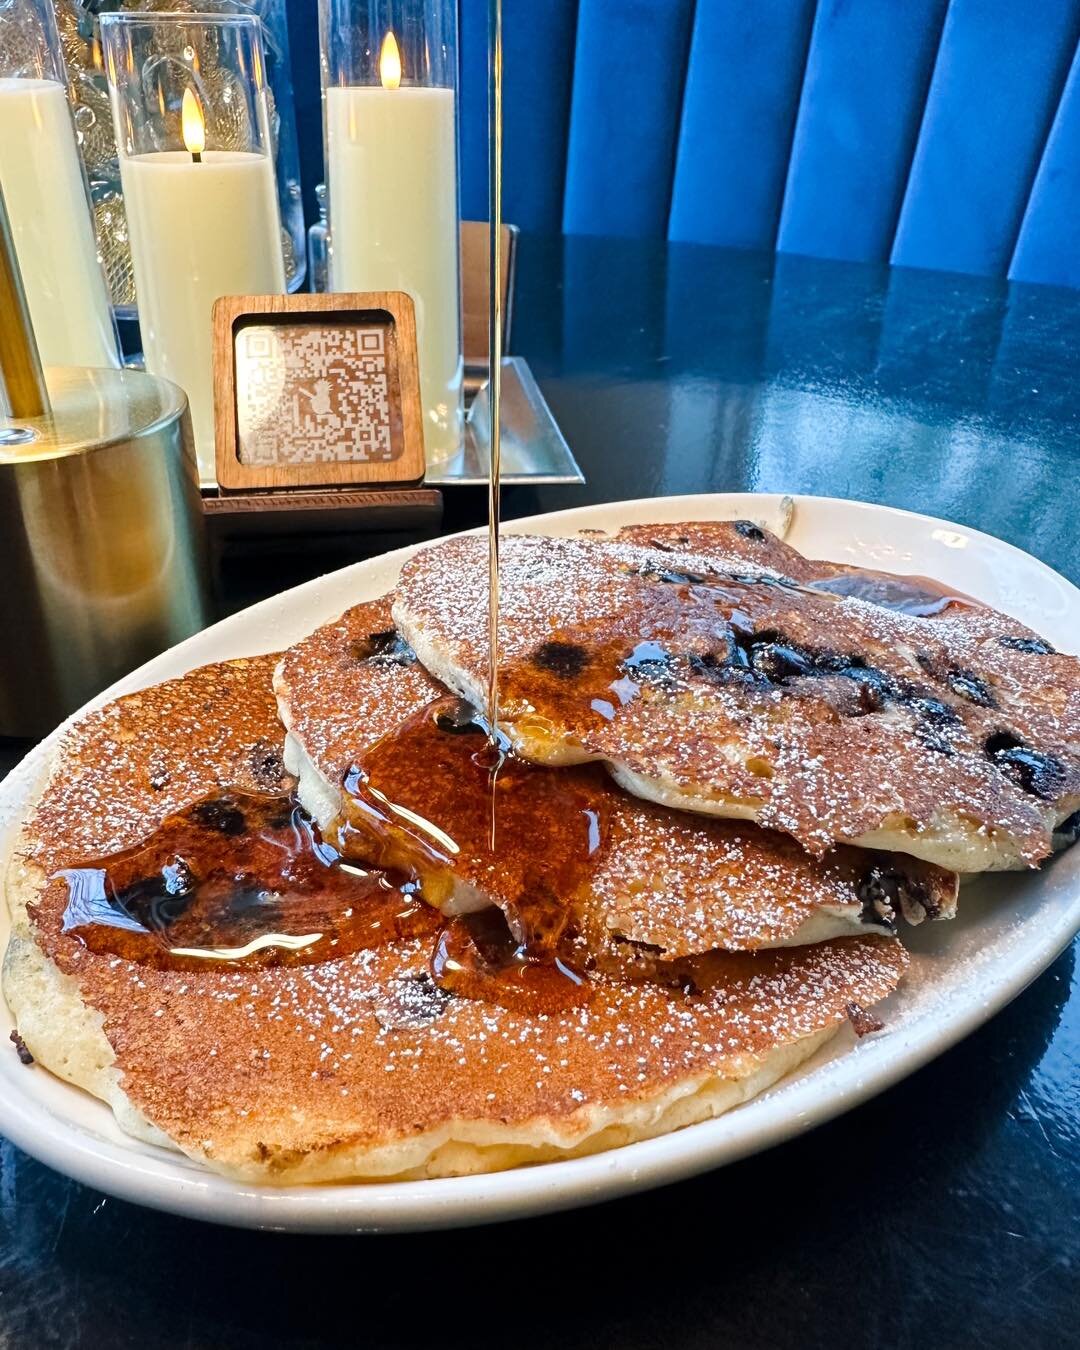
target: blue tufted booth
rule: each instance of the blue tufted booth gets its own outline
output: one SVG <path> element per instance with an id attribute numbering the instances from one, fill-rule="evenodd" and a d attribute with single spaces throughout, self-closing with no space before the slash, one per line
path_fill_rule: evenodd
<path id="1" fill-rule="evenodd" d="M 531 0 L 505 0 L 506 217 L 532 231 L 641 236 L 944 269 L 1080 287 L 1080 0 Z M 486 216 L 486 0 L 460 0 L 462 30 L 462 197 L 466 217 Z M 316 61 L 309 0 L 290 0 L 298 86 L 310 88 Z M 310 190 L 321 150 L 316 104 L 300 111 Z"/>

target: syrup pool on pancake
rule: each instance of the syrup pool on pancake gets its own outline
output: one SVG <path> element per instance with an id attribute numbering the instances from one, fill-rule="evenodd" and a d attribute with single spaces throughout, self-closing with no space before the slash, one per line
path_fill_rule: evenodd
<path id="1" fill-rule="evenodd" d="M 193 970 L 206 965 L 291 966 L 338 960 L 355 952 L 411 937 L 428 937 L 432 943 L 431 974 L 444 991 L 537 1013 L 587 1002 L 589 991 L 584 977 L 561 960 L 557 951 L 568 913 L 535 875 L 531 908 L 522 904 L 516 916 L 520 936 L 515 936 L 499 908 L 446 921 L 420 897 L 420 884 L 407 872 L 352 864 L 328 841 L 292 795 L 228 790 L 208 796 L 167 818 L 145 842 L 124 852 L 60 870 L 69 892 L 62 928 L 90 950 L 161 969 Z M 473 848 L 485 844 L 488 782 L 485 728 L 475 724 L 469 732 L 478 769 L 469 812 L 456 814 L 458 833 L 474 828 Z M 569 886 L 573 849 L 589 847 L 589 821 L 580 832 L 568 831 L 559 839 L 562 881 Z M 515 793 L 515 811 L 538 808 L 536 793 L 522 803 Z M 443 832 L 433 830 L 446 849 L 458 847 Z M 461 745 L 464 727 L 457 727 L 452 744 Z M 502 790 L 517 786 L 511 773 Z M 410 812 L 412 826 L 422 823 Z"/>
<path id="2" fill-rule="evenodd" d="M 955 604 L 983 608 L 980 601 L 936 579 L 922 575 L 897 573 L 851 564 L 830 563 L 808 559 L 749 519 L 664 525 L 623 527 L 616 536 L 619 540 L 641 544 L 667 552 L 691 552 L 708 558 L 715 556 L 729 564 L 734 557 L 771 568 L 779 574 L 819 592 L 854 598 L 915 617 L 929 617 L 941 614 Z"/>
<path id="3" fill-rule="evenodd" d="M 90 949 L 161 968 L 195 968 L 208 962 L 260 965 L 299 964 L 335 959 L 388 940 L 431 932 L 438 921 L 410 884 L 394 885 L 384 873 L 351 865 L 325 839 L 291 794 L 267 795 L 233 789 L 209 796 L 166 818 L 150 838 L 131 850 L 61 870 L 69 895 L 62 926 Z"/>

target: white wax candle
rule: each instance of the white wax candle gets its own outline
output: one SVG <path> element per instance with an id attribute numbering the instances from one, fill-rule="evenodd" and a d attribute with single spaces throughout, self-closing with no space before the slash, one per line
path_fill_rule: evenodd
<path id="1" fill-rule="evenodd" d="M 108 293 L 98 256 L 71 116 L 63 86 L 56 81 L 25 78 L 1 78 L 0 83 L 0 179 L 40 355 L 44 364 L 118 367 L 119 361 Z"/>
<path id="2" fill-rule="evenodd" d="M 331 233 L 330 282 L 334 291 L 404 290 L 415 302 L 427 462 L 445 461 L 460 449 L 462 434 L 458 232 L 454 92 L 443 88 L 327 87 L 326 116 Z"/>
<path id="3" fill-rule="evenodd" d="M 147 370 L 178 383 L 188 395 L 200 475 L 204 483 L 215 481 L 215 456 L 211 311 L 214 301 L 223 295 L 282 294 L 286 286 L 274 170 L 270 157 L 250 152 L 205 151 L 197 164 L 190 152 L 178 150 L 119 157 L 138 297 L 140 326 Z"/>

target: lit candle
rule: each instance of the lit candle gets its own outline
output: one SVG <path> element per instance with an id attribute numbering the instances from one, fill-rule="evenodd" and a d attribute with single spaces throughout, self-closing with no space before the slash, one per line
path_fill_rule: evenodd
<path id="1" fill-rule="evenodd" d="M 427 462 L 436 463 L 451 457 L 461 447 L 462 362 L 460 352 L 460 321 L 455 97 L 454 88 L 410 85 L 394 33 L 387 31 L 380 46 L 379 85 L 326 85 L 325 104 L 330 210 L 330 285 L 334 291 L 403 290 L 413 296 L 416 312 L 420 378 Z"/>
<path id="2" fill-rule="evenodd" d="M 118 367 L 119 361 L 108 292 L 98 257 L 74 130 L 64 87 L 54 79 L 0 78 L 0 185 L 3 189 L 20 268 L 42 361 L 48 365 Z"/>
<path id="3" fill-rule="evenodd" d="M 119 156 L 138 298 L 140 325 L 147 371 L 178 383 L 188 395 L 201 479 L 211 484 L 215 478 L 212 336 L 211 313 L 214 301 L 222 295 L 283 293 L 285 285 L 278 202 L 272 158 L 268 154 L 240 151 L 205 150 L 205 120 L 197 98 L 189 87 L 183 95 L 181 124 L 185 149 Z"/>

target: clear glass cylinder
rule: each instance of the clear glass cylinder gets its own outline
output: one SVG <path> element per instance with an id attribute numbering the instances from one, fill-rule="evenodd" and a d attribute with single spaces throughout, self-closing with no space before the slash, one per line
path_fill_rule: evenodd
<path id="1" fill-rule="evenodd" d="M 286 7 L 287 0 L 226 0 L 231 8 L 239 9 L 245 3 L 263 20 L 263 37 L 268 83 L 273 99 L 271 114 L 271 133 L 275 143 L 275 163 L 283 231 L 287 283 L 289 291 L 296 291 L 302 286 L 306 276 L 305 233 L 299 148 L 292 81 L 292 68 Z M 193 0 L 197 9 L 206 10 L 206 0 Z M 175 8 L 175 0 L 163 0 L 171 8 Z"/>
<path id="2" fill-rule="evenodd" d="M 316 294 L 328 291 L 329 257 L 329 241 L 328 210 L 325 184 L 321 183 L 316 186 L 315 191 L 319 212 L 319 219 L 310 226 L 307 233 L 308 243 L 308 275 L 310 290 Z"/>
<path id="3" fill-rule="evenodd" d="M 298 148 L 285 0 L 103 0 L 53 0 L 67 67 L 81 153 L 89 177 L 99 247 L 116 313 L 123 319 L 136 319 L 136 296 L 106 79 L 102 59 L 97 12 L 117 8 L 129 12 L 167 12 L 193 14 L 255 14 L 261 19 L 271 131 L 275 146 L 276 171 L 282 224 L 282 247 L 289 290 L 299 289 L 305 277 L 304 226 Z"/>
<path id="4" fill-rule="evenodd" d="M 251 16 L 190 16 L 183 14 L 103 14 L 101 29 L 139 305 L 140 325 L 147 371 L 175 381 L 188 394 L 201 479 L 206 486 L 215 483 L 212 306 L 218 296 L 283 293 L 286 285 L 260 23 Z"/>
<path id="5" fill-rule="evenodd" d="M 119 350 L 105 279 L 95 243 L 88 186 L 82 166 L 67 91 L 67 76 L 51 0 L 0 0 L 0 178 L 28 303 L 42 360 L 47 365 L 119 367 Z"/>
<path id="6" fill-rule="evenodd" d="M 329 280 L 332 291 L 406 290 L 416 305 L 420 381 L 428 464 L 444 462 L 461 450 L 463 430 L 457 131 L 457 7 L 453 0 L 320 0 L 320 34 L 329 218 Z"/>

